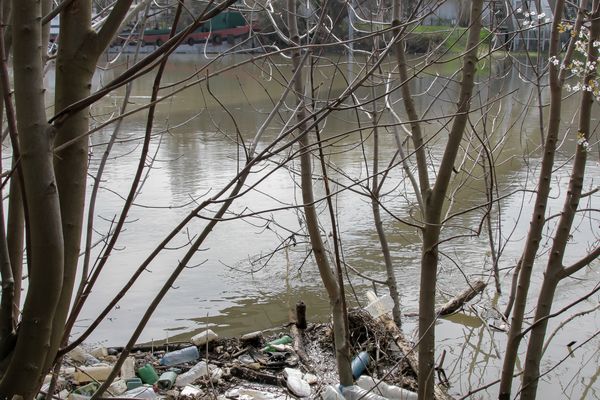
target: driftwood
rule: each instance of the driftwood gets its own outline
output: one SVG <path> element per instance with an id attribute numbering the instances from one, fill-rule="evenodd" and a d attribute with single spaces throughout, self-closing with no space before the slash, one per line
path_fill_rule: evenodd
<path id="1" fill-rule="evenodd" d="M 469 284 L 469 288 L 465 289 L 463 292 L 456 296 L 446 303 L 439 309 L 437 311 L 437 315 L 443 316 L 451 314 L 459 310 L 463 305 L 471 300 L 478 294 L 484 290 L 487 284 L 480 280 L 479 280 L 471 284 Z"/>
<path id="2" fill-rule="evenodd" d="M 311 373 L 314 370 L 305 349 L 304 340 L 304 330 L 306 327 L 306 306 L 304 302 L 301 301 L 296 304 L 296 314 L 295 319 L 292 312 L 290 312 L 290 321 L 291 323 L 290 330 L 293 340 L 293 347 L 301 362 Z M 300 327 L 304 325 L 304 329 Z"/>
<path id="3" fill-rule="evenodd" d="M 483 291 L 487 285 L 487 284 L 480 280 L 473 283 L 469 283 L 469 287 L 459 294 L 451 299 L 443 305 L 436 310 L 436 315 L 441 316 L 446 316 L 454 313 L 460 309 L 468 302 L 474 298 L 475 296 Z M 416 313 L 406 313 L 403 315 L 410 317 L 416 317 L 420 314 Z"/>
<path id="4" fill-rule="evenodd" d="M 385 314 L 378 317 L 400 350 L 404 355 L 410 367 L 416 376 L 418 376 L 418 360 L 415 354 L 415 347 L 407 340 L 402 332 L 391 318 Z M 453 400 L 453 398 L 445 392 L 436 384 L 434 387 L 434 395 L 436 400 Z M 377 300 L 377 297 L 371 293 L 367 293 L 370 302 Z"/>
<path id="5" fill-rule="evenodd" d="M 249 381 L 259 383 L 272 385 L 277 386 L 284 385 L 283 378 L 270 373 L 262 372 L 254 370 L 240 366 L 232 366 L 230 370 L 232 375 L 238 378 Z"/>

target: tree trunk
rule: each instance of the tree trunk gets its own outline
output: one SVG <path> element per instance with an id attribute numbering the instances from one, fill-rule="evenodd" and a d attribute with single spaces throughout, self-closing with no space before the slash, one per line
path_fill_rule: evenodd
<path id="1" fill-rule="evenodd" d="M 65 261 L 61 296 L 55 317 L 56 327 L 65 325 L 71 301 L 79 257 L 87 173 L 88 147 L 88 138 L 84 137 L 56 154 L 54 165 L 60 198 L 64 243 Z M 60 110 L 89 95 L 91 91 L 91 82 L 97 59 L 94 55 L 95 50 L 88 39 L 95 34 L 91 31 L 91 2 L 75 0 L 60 13 L 60 43 L 56 60 L 56 80 L 55 109 Z M 71 116 L 57 127 L 55 145 L 58 146 L 83 134 L 89 129 L 88 109 L 85 109 Z M 45 368 L 50 368 L 63 336 L 62 329 L 54 329 L 50 350 Z"/>
<path id="2" fill-rule="evenodd" d="M 353 385 L 352 371 L 350 365 L 350 349 L 347 334 L 347 322 L 343 299 L 335 275 L 331 269 L 320 233 L 318 217 L 315 208 L 314 201 L 310 145 L 306 123 L 302 122 L 299 127 L 299 134 L 301 174 L 301 184 L 307 230 L 310 238 L 313 253 L 322 279 L 329 296 L 333 317 L 334 339 L 340 384 L 344 386 Z M 304 96 L 303 74 L 299 73 L 295 78 L 293 84 L 300 105 L 297 116 L 298 121 L 306 121 L 306 108 Z M 291 39 L 294 44 L 299 44 L 299 36 L 296 17 L 296 1 L 288 0 L 288 25 Z M 293 67 L 295 71 L 302 67 L 300 53 L 297 48 L 292 54 Z"/>
<path id="3" fill-rule="evenodd" d="M 533 266 L 540 243 L 545 220 L 546 207 L 550 190 L 551 179 L 558 133 L 560 127 L 561 99 L 562 90 L 559 78 L 559 67 L 551 64 L 549 68 L 550 80 L 550 102 L 549 123 L 544 148 L 544 152 L 540 174 L 538 182 L 536 199 L 524 250 L 520 262 L 520 269 L 517 288 L 514 302 L 514 306 L 503 365 L 499 393 L 499 400 L 510 400 L 514 369 L 521 337 L 521 332 Z M 559 57 L 560 47 L 558 25 L 561 20 L 564 1 L 559 1 L 555 13 L 555 17 L 552 24 L 552 33 L 550 47 L 550 56 Z"/>
<path id="4" fill-rule="evenodd" d="M 474 0 L 471 4 L 471 20 L 466 50 L 463 61 L 463 73 L 456 116 L 454 119 L 435 183 L 431 192 L 428 196 L 424 196 L 425 206 L 425 220 L 426 224 L 423 230 L 423 246 L 422 250 L 419 307 L 419 366 L 418 381 L 419 399 L 424 400 L 433 398 L 434 376 L 435 330 L 436 315 L 435 310 L 435 299 L 438 261 L 438 244 L 441 228 L 441 214 L 456 157 L 458 153 L 467 122 L 474 83 L 475 73 L 478 59 L 477 54 L 481 26 L 482 0 Z"/>
<path id="5" fill-rule="evenodd" d="M 55 312 L 62 283 L 63 261 L 63 240 L 58 193 L 53 170 L 53 131 L 46 121 L 44 97 L 42 54 L 41 33 L 39 21 L 41 17 L 41 2 L 37 0 L 13 0 L 14 78 L 18 127 L 21 137 L 21 162 L 28 201 L 30 244 L 30 264 L 29 287 L 24 307 L 16 345 L 7 369 L 0 382 L 0 397 L 4 398 L 19 395 L 27 399 L 32 398 L 41 380 L 44 361 L 47 356 Z"/>
<path id="6" fill-rule="evenodd" d="M 554 239 L 536 309 L 534 324 L 528 344 L 521 397 L 524 400 L 534 400 L 536 396 L 542 353 L 548 322 L 546 317 L 550 314 L 556 288 L 561 279 L 567 276 L 562 266 L 566 247 L 570 237 L 573 221 L 578 208 L 583 186 L 587 156 L 587 150 L 581 142 L 577 147 L 567 194 Z M 587 141 L 590 136 L 590 128 L 591 114 L 594 98 L 591 92 L 583 91 L 581 96 L 580 115 L 578 131 Z M 588 63 L 592 62 L 598 58 L 598 49 L 592 44 L 600 38 L 600 0 L 595 0 L 592 6 L 593 14 L 591 20 L 591 31 L 588 44 Z M 595 81 L 596 74 L 595 69 L 585 75 L 584 82 Z"/>

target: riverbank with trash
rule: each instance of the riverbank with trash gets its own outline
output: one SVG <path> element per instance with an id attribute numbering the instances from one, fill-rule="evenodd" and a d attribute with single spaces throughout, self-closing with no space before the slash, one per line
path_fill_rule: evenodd
<path id="1" fill-rule="evenodd" d="M 130 351 L 116 378 L 99 399 L 162 399 L 166 400 L 193 399 L 275 400 L 293 398 L 303 398 L 333 400 L 383 400 L 388 399 L 409 400 L 416 399 L 418 362 L 414 351 L 416 346 L 407 339 L 385 311 L 390 306 L 375 297 L 365 309 L 352 310 L 349 314 L 349 339 L 353 354 L 352 369 L 355 385 L 343 387 L 339 383 L 333 343 L 333 331 L 330 323 L 307 324 L 301 302 L 297 308 L 295 321 L 278 330 L 251 332 L 236 338 L 220 338 L 218 332 L 208 329 L 194 336 L 187 342 L 138 346 Z M 115 348 L 79 346 L 67 354 L 53 385 L 51 375 L 47 376 L 38 399 L 48 398 L 76 400 L 89 400 L 108 378 L 124 348 Z M 435 399 L 451 399 L 444 387 L 444 379 L 438 379 L 443 383 L 435 388 Z M 46 397 L 49 390 L 53 391 L 51 397 Z"/>

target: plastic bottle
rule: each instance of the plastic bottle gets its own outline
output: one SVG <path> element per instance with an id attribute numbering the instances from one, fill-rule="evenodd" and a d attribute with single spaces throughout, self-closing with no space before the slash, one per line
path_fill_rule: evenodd
<path id="1" fill-rule="evenodd" d="M 379 395 L 374 392 L 370 392 L 356 385 L 348 386 L 342 388 L 343 397 L 347 400 L 387 400 L 386 398 Z"/>
<path id="2" fill-rule="evenodd" d="M 199 354 L 198 350 L 196 346 L 191 346 L 179 350 L 167 353 L 160 359 L 160 364 L 166 366 L 170 366 L 197 360 L 199 358 Z"/>
<path id="3" fill-rule="evenodd" d="M 201 361 L 195 365 L 188 371 L 178 376 L 176 380 L 175 385 L 179 387 L 183 387 L 187 385 L 192 383 L 198 379 L 209 375 L 210 372 L 207 364 L 205 361 Z"/>
<path id="4" fill-rule="evenodd" d="M 104 365 L 97 365 L 95 366 L 84 366 L 76 370 L 74 374 L 74 379 L 78 384 L 85 383 L 95 381 L 105 381 L 110 374 L 113 368 L 112 366 Z"/>
<path id="5" fill-rule="evenodd" d="M 202 346 L 218 338 L 218 335 L 214 332 L 212 330 L 208 329 L 198 334 L 193 336 L 190 340 L 194 345 L 198 346 Z"/>
<path id="6" fill-rule="evenodd" d="M 147 364 L 143 367 L 138 369 L 137 373 L 138 375 L 141 379 L 143 383 L 152 385 L 153 384 L 157 382 L 159 378 L 157 373 L 151 364 Z"/>
<path id="7" fill-rule="evenodd" d="M 362 375 L 356 382 L 357 385 L 366 390 L 371 390 L 375 393 L 389 399 L 398 400 L 417 400 L 417 393 L 392 385 L 386 383 L 368 376 Z"/>
<path id="8" fill-rule="evenodd" d="M 354 379 L 358 379 L 362 374 L 367 367 L 369 363 L 370 359 L 368 352 L 364 351 L 358 354 L 352 361 L 351 366 L 352 372 Z"/>
<path id="9" fill-rule="evenodd" d="M 280 338 L 272 341 L 268 343 L 265 347 L 261 349 L 261 351 L 266 352 L 270 352 L 277 351 L 277 349 L 272 346 L 278 345 L 282 345 L 291 343 L 293 339 L 289 336 L 285 335 Z"/>
<path id="10" fill-rule="evenodd" d="M 341 393 L 334 386 L 330 385 L 327 385 L 321 395 L 322 400 L 345 400 L 345 399 Z"/>

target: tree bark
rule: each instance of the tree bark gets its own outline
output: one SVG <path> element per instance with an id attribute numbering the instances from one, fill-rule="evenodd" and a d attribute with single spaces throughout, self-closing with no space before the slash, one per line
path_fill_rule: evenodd
<path id="1" fill-rule="evenodd" d="M 463 72 L 460 90 L 457 113 L 454 119 L 435 183 L 429 195 L 424 196 L 425 206 L 425 220 L 426 224 L 423 230 L 423 246 L 422 250 L 419 307 L 419 367 L 418 380 L 419 400 L 432 399 L 434 384 L 435 324 L 436 319 L 435 308 L 435 300 L 438 260 L 438 244 L 441 227 L 441 214 L 456 157 L 458 153 L 467 122 L 470 108 L 470 102 L 474 84 L 475 73 L 478 59 L 477 54 L 481 26 L 482 0 L 474 0 L 471 4 L 471 19 L 466 51 L 463 60 Z"/>
<path id="2" fill-rule="evenodd" d="M 501 380 L 499 392 L 499 400 L 509 400 L 511 396 L 511 391 L 514 369 L 521 337 L 520 337 L 533 267 L 541 239 L 549 193 L 557 139 L 560 126 L 560 118 L 562 101 L 561 96 L 562 91 L 559 76 L 559 67 L 550 63 L 549 71 L 550 79 L 550 105 L 549 120 L 536 197 L 528 234 L 520 263 L 520 269 L 514 303 L 514 308 L 507 343 L 501 376 Z M 550 48 L 550 56 L 559 57 L 560 45 L 558 26 L 561 20 L 564 1 L 559 0 L 555 9 L 555 14 L 552 24 L 552 30 Z"/>
<path id="3" fill-rule="evenodd" d="M 347 321 L 345 317 L 344 304 L 338 283 L 329 263 L 324 245 L 320 234 L 318 217 L 315 209 L 313 189 L 310 144 L 306 123 L 306 107 L 304 97 L 303 75 L 300 73 L 295 76 L 293 84 L 300 105 L 297 116 L 299 123 L 299 135 L 302 196 L 307 229 L 310 239 L 313 253 L 323 282 L 329 297 L 333 315 L 334 339 L 340 384 L 347 386 L 354 384 L 350 365 L 350 349 L 347 334 Z M 299 45 L 299 36 L 296 15 L 296 2 L 292 0 L 287 0 L 288 24 L 291 40 L 294 44 Z M 300 49 L 294 49 L 292 55 L 293 67 L 295 71 L 302 67 Z"/>
<path id="4" fill-rule="evenodd" d="M 31 249 L 29 287 L 24 307 L 16 345 L 7 369 L 0 382 L 0 397 L 4 398 L 19 395 L 27 399 L 32 398 L 41 380 L 44 361 L 47 356 L 55 312 L 62 284 L 63 262 L 63 239 L 58 191 L 53 170 L 53 131 L 46 121 L 44 97 L 42 51 L 46 46 L 41 44 L 41 28 L 39 22 L 41 18 L 41 2 L 37 0 L 13 0 L 14 78 L 18 128 L 21 136 L 21 161 L 28 203 L 30 242 Z"/>
<path id="5" fill-rule="evenodd" d="M 567 194 L 554 238 L 536 309 L 534 324 L 528 344 L 523 380 L 523 388 L 521 394 L 521 400 L 534 400 L 536 396 L 543 347 L 548 321 L 546 317 L 550 314 L 557 286 L 561 279 L 569 275 L 562 274 L 565 250 L 568 243 L 574 218 L 576 214 L 581 196 L 586 166 L 587 150 L 583 144 L 578 144 L 573 165 Z M 594 0 L 592 5 L 591 28 L 587 51 L 589 64 L 598 58 L 597 48 L 592 44 L 600 38 L 600 0 Z M 588 140 L 590 136 L 590 125 L 592 108 L 594 100 L 593 94 L 588 91 L 583 91 L 581 97 L 580 113 L 578 133 Z M 595 81 L 596 73 L 595 69 L 588 72 L 583 80 L 586 83 Z"/>

